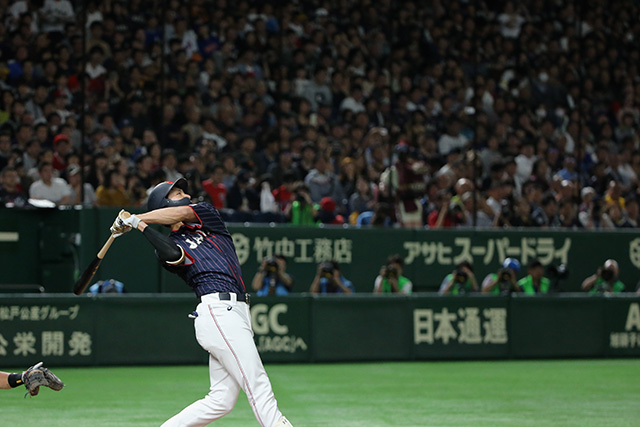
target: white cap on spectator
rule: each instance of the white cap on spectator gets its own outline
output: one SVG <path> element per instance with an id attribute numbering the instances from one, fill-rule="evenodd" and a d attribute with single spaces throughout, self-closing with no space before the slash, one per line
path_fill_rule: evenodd
<path id="1" fill-rule="evenodd" d="M 588 194 L 595 194 L 595 190 L 591 187 L 584 187 L 581 191 L 581 197 L 583 197 L 583 198 Z"/>

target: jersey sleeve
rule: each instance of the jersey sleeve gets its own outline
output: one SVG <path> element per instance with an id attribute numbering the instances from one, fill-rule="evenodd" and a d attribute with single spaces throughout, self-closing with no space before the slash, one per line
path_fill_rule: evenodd
<path id="1" fill-rule="evenodd" d="M 203 202 L 189 206 L 193 209 L 198 221 L 194 224 L 189 224 L 189 226 L 193 226 L 205 229 L 210 232 L 220 234 L 230 235 L 230 234 L 218 210 L 213 205 Z"/>

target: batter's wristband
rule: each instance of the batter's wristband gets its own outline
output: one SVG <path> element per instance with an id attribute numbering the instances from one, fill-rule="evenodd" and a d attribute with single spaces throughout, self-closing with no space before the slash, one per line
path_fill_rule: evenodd
<path id="1" fill-rule="evenodd" d="M 15 373 L 11 373 L 8 377 L 8 382 L 11 388 L 14 388 L 24 384 L 23 380 L 22 379 L 22 374 Z"/>

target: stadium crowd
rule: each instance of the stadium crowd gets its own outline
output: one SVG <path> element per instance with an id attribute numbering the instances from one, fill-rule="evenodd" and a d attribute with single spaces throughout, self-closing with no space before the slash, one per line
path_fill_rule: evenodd
<path id="1" fill-rule="evenodd" d="M 143 206 L 149 189 L 161 181 L 186 177 L 194 200 L 209 200 L 232 221 L 262 221 L 414 227 L 524 227 L 606 229 L 638 226 L 640 162 L 640 24 L 637 1 L 625 0 L 607 3 L 574 0 L 454 1 L 329 0 L 325 1 L 132 1 L 4 0 L 0 2 L 0 157 L 2 206 L 29 206 L 46 199 L 58 205 L 111 206 Z"/>

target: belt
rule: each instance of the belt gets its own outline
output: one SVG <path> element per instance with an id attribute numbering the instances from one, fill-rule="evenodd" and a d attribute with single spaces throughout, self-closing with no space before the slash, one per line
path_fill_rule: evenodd
<path id="1" fill-rule="evenodd" d="M 229 301 L 233 301 L 244 302 L 250 305 L 250 294 L 248 293 L 239 294 L 233 293 L 212 293 L 201 296 L 201 301 L 212 300 Z"/>

